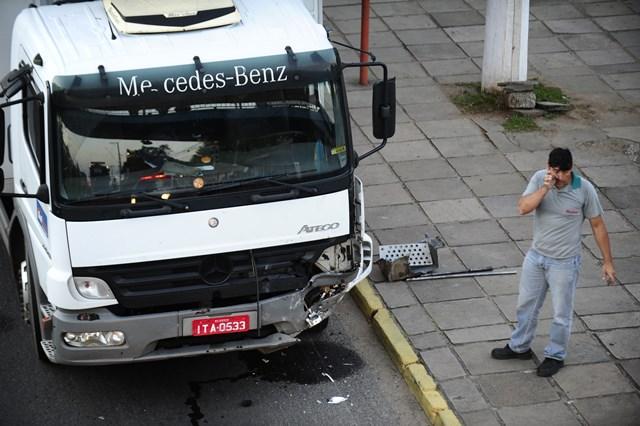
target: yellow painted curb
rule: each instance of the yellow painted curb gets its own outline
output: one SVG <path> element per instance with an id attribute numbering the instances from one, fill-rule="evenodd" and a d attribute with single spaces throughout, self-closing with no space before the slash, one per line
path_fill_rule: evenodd
<path id="1" fill-rule="evenodd" d="M 387 309 L 383 309 L 376 312 L 373 318 L 373 323 L 374 329 L 382 341 L 384 345 L 390 353 L 393 360 L 401 371 L 404 367 L 414 363 L 420 362 L 413 349 L 402 333 L 391 314 Z"/>
<path id="2" fill-rule="evenodd" d="M 431 376 L 429 376 L 424 366 L 419 363 L 407 365 L 403 370 L 403 375 L 413 393 L 417 395 L 419 394 L 423 394 L 428 391 L 433 391 L 437 389 L 437 385 Z"/>
<path id="3" fill-rule="evenodd" d="M 449 410 L 447 403 L 439 392 L 434 390 L 435 391 L 428 391 L 424 392 L 424 393 L 419 401 L 423 408 L 427 413 L 431 421 L 435 423 L 439 413 L 444 411 Z"/>
<path id="4" fill-rule="evenodd" d="M 393 361 L 401 372 L 411 391 L 427 416 L 435 426 L 460 426 L 461 422 L 449 408 L 445 399 L 437 390 L 437 384 L 427 372 L 424 366 L 419 360 L 411 345 L 397 324 L 391 313 L 385 306 L 368 279 L 364 279 L 350 291 L 352 296 L 366 317 L 371 320 L 374 330 L 389 353 Z"/>
<path id="5" fill-rule="evenodd" d="M 434 426 L 461 426 L 460 422 L 453 412 L 448 409 L 443 411 L 439 412 L 434 422 Z"/>
<path id="6" fill-rule="evenodd" d="M 370 321 L 378 310 L 386 309 L 385 308 L 382 301 L 376 293 L 373 287 L 367 279 L 365 279 L 356 285 L 350 292 L 356 303 L 367 318 Z"/>

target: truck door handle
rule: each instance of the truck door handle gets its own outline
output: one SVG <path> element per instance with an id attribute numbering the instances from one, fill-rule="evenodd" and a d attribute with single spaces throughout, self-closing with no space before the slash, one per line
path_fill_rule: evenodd
<path id="1" fill-rule="evenodd" d="M 25 183 L 21 178 L 20 181 L 20 185 L 23 192 L 23 193 L 27 194 L 28 192 L 27 187 Z"/>
<path id="2" fill-rule="evenodd" d="M 293 198 L 298 196 L 300 192 L 298 189 L 292 189 L 285 193 L 280 193 L 269 195 L 265 195 L 257 194 L 251 195 L 250 199 L 254 202 L 260 202 L 279 201 L 288 199 Z"/>

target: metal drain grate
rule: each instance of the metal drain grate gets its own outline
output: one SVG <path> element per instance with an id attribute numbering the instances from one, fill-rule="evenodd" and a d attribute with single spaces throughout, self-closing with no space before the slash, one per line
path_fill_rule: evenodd
<path id="1" fill-rule="evenodd" d="M 414 267 L 418 267 L 433 266 L 433 260 L 430 254 L 428 243 L 423 243 L 400 244 L 392 245 L 383 245 L 379 246 L 379 257 L 391 262 L 399 258 L 407 256 L 409 257 L 409 266 Z"/>

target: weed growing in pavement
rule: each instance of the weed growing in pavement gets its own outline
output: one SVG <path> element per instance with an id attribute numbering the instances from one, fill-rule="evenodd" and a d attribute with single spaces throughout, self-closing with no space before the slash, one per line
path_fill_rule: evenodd
<path id="1" fill-rule="evenodd" d="M 536 96 L 536 101 L 541 102 L 553 102 L 566 104 L 570 103 L 568 97 L 564 94 L 560 88 L 555 87 L 547 86 L 541 83 L 536 84 L 533 89 Z"/>
<path id="2" fill-rule="evenodd" d="M 487 113 L 492 113 L 506 110 L 504 95 L 501 93 L 488 93 L 482 92 L 480 83 L 460 83 L 458 84 L 445 86 L 445 90 L 449 95 L 453 102 L 462 112 L 470 114 Z M 539 130 L 539 127 L 533 117 L 515 112 L 510 115 L 503 124 L 506 131 L 513 132 L 522 132 Z M 538 83 L 532 87 L 537 101 L 569 104 L 569 98 L 564 94 L 560 88 L 549 86 L 542 83 Z M 546 119 L 555 119 L 561 112 L 546 111 L 543 116 Z"/>
<path id="3" fill-rule="evenodd" d="M 501 109 L 503 103 L 500 94 L 486 93 L 482 92 L 480 83 L 461 83 L 455 85 L 457 94 L 454 95 L 452 99 L 455 104 L 466 113 L 484 113 L 497 111 Z"/>
<path id="4" fill-rule="evenodd" d="M 522 115 L 522 114 L 515 113 L 510 115 L 507 119 L 503 124 L 504 129 L 509 132 L 522 132 L 539 130 L 538 126 L 532 117 Z"/>

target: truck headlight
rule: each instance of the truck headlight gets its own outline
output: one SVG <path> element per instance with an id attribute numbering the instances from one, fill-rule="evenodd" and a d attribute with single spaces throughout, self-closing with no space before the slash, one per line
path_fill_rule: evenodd
<path id="1" fill-rule="evenodd" d="M 63 334 L 63 338 L 66 344 L 75 347 L 95 347 L 118 346 L 124 345 L 125 341 L 125 334 L 121 331 L 98 331 L 94 332 L 68 332 Z"/>
<path id="2" fill-rule="evenodd" d="M 107 283 L 101 279 L 93 277 L 74 277 L 73 280 L 78 293 L 84 297 L 90 299 L 113 299 L 115 298 Z"/>

